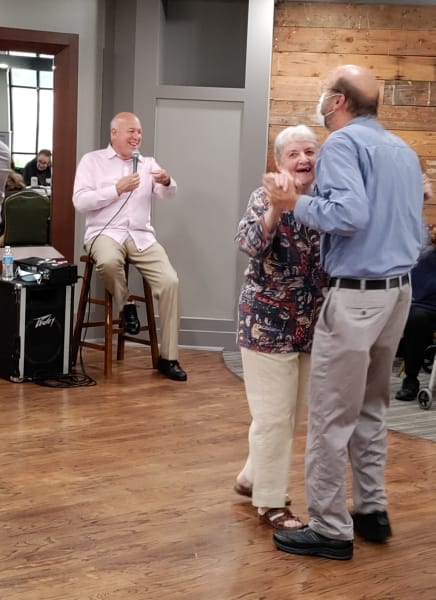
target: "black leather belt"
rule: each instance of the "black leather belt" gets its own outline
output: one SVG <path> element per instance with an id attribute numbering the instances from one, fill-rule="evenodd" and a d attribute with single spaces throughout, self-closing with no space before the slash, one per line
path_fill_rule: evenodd
<path id="1" fill-rule="evenodd" d="M 407 273 L 406 275 L 383 279 L 365 279 L 343 278 L 331 278 L 330 283 L 330 287 L 344 288 L 349 289 L 374 290 L 395 288 L 409 283 L 409 276 Z"/>

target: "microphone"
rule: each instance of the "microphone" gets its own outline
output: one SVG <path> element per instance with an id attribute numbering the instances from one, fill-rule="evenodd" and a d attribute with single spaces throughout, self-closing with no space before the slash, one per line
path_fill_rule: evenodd
<path id="1" fill-rule="evenodd" d="M 137 172 L 139 155 L 140 155 L 139 151 L 136 149 L 132 151 L 133 169 L 133 171 L 131 172 L 135 173 Z"/>

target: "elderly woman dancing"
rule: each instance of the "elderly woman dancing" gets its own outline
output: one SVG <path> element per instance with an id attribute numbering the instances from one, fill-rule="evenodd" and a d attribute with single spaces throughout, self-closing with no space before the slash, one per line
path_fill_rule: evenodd
<path id="1" fill-rule="evenodd" d="M 241 351 L 246 393 L 252 420 L 249 430 L 249 454 L 244 467 L 237 476 L 234 488 L 237 493 L 251 498 L 261 521 L 277 529 L 300 528 L 303 524 L 290 510 L 287 492 L 294 434 L 298 423 L 305 414 L 310 355 L 314 325 L 322 303 L 322 288 L 328 283 L 319 261 L 319 238 L 317 233 L 296 222 L 288 206 L 268 203 L 264 188 L 260 187 L 251 194 L 246 213 L 240 222 L 236 239 L 239 249 L 248 254 L 250 258 L 239 300 L 238 342 Z M 314 180 L 314 169 L 318 145 L 315 134 L 303 124 L 282 130 L 275 139 L 274 150 L 276 166 L 279 171 L 287 171 L 294 177 L 300 193 L 310 193 Z"/>

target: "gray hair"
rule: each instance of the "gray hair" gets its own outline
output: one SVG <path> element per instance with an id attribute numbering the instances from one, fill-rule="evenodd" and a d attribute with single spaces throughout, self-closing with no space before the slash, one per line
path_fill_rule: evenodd
<path id="1" fill-rule="evenodd" d="M 281 131 L 276 137 L 274 143 L 274 157 L 276 162 L 280 162 L 282 152 L 285 146 L 294 141 L 308 141 L 314 143 L 318 148 L 318 141 L 314 132 L 307 125 L 297 125 L 288 127 Z"/>

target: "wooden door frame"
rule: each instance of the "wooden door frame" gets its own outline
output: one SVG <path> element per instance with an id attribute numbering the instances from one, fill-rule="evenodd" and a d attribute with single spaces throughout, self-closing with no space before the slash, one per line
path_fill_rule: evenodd
<path id="1" fill-rule="evenodd" d="M 71 262 L 74 262 L 75 213 L 72 201 L 72 195 L 76 163 L 77 141 L 77 106 L 78 84 L 78 53 L 79 35 L 72 34 L 0 27 L 0 50 L 7 50 L 27 52 L 35 52 L 54 55 L 54 104 L 53 127 L 53 158 L 54 174 L 52 184 L 52 201 L 51 244 Z"/>

